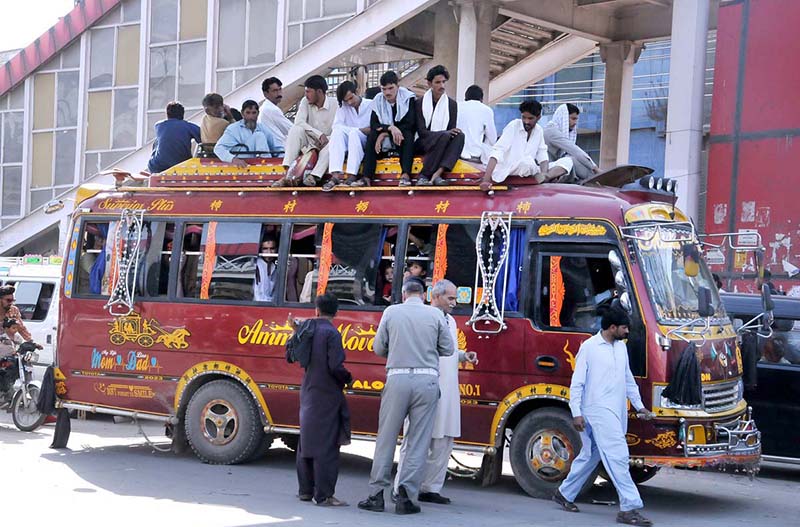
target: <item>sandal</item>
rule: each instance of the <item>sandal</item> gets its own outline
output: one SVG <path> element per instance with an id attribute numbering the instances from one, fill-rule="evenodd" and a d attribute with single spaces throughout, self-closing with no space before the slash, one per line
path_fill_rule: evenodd
<path id="1" fill-rule="evenodd" d="M 307 187 L 316 187 L 317 185 L 317 179 L 313 175 L 309 173 L 304 176 L 302 180 L 303 185 Z"/>
<path id="2" fill-rule="evenodd" d="M 559 490 L 556 490 L 552 497 L 552 500 L 561 506 L 565 511 L 572 512 L 579 512 L 579 510 L 575 503 L 569 501 L 561 494 Z"/>
<path id="3" fill-rule="evenodd" d="M 359 179 L 354 175 L 348 175 L 342 184 L 345 186 L 350 186 Z"/>
<path id="4" fill-rule="evenodd" d="M 332 176 L 330 180 L 325 183 L 322 187 L 322 191 L 327 192 L 331 191 L 337 186 L 342 184 L 341 180 L 339 180 L 337 176 Z"/>
<path id="5" fill-rule="evenodd" d="M 616 520 L 619 523 L 631 525 L 644 526 L 652 526 L 653 522 L 639 513 L 638 510 L 631 510 L 629 511 L 622 511 L 618 513 Z"/>
<path id="6" fill-rule="evenodd" d="M 402 176 L 399 181 L 399 186 L 404 187 L 413 185 L 412 184 L 411 179 L 407 176 Z"/>
<path id="7" fill-rule="evenodd" d="M 429 186 L 433 184 L 431 182 L 427 177 L 423 176 L 417 180 L 416 186 Z"/>
<path id="8" fill-rule="evenodd" d="M 349 187 L 365 187 L 369 186 L 369 180 L 366 180 L 368 179 L 362 177 L 362 178 L 357 179 L 349 185 L 351 186 Z"/>
<path id="9" fill-rule="evenodd" d="M 432 180 L 432 184 L 436 186 L 446 186 L 449 184 L 446 178 L 441 176 Z"/>
<path id="10" fill-rule="evenodd" d="M 272 183 L 271 187 L 275 188 L 290 187 L 297 186 L 295 180 L 288 176 L 286 176 Z"/>

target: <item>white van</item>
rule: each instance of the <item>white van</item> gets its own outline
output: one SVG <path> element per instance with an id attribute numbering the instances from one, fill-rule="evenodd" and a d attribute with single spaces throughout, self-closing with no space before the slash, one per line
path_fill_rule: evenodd
<path id="1" fill-rule="evenodd" d="M 39 353 L 39 363 L 43 366 L 34 366 L 34 379 L 41 380 L 46 366 L 53 363 L 58 322 L 58 298 L 63 258 L 54 256 L 48 257 L 30 255 L 22 257 L 0 257 L 0 285 L 12 285 L 16 287 L 15 302 L 21 313 L 24 324 L 31 334 L 34 341 L 44 347 Z"/>

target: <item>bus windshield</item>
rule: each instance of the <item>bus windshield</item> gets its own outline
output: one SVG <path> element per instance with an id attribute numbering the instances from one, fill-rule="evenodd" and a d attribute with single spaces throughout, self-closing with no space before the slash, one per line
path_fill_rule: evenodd
<path id="1" fill-rule="evenodd" d="M 660 321 L 664 323 L 682 323 L 699 317 L 698 308 L 698 291 L 700 287 L 707 287 L 711 292 L 716 318 L 723 318 L 725 314 L 713 278 L 702 256 L 697 256 L 697 273 L 687 273 L 685 262 L 684 244 L 695 244 L 690 228 L 680 226 L 665 226 L 661 225 L 656 228 L 652 226 L 645 226 L 635 229 L 636 247 L 655 311 Z"/>

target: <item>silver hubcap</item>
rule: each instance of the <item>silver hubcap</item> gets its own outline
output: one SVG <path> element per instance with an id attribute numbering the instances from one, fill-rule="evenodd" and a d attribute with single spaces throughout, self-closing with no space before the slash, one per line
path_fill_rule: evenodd
<path id="1" fill-rule="evenodd" d="M 526 452 L 528 453 L 529 465 L 532 471 L 542 480 L 557 482 L 564 478 L 568 472 L 571 465 L 570 461 L 574 456 L 574 449 L 568 438 L 557 430 L 542 430 L 531 438 L 527 446 Z"/>
<path id="2" fill-rule="evenodd" d="M 221 399 L 214 399 L 206 404 L 201 413 L 201 421 L 200 425 L 206 439 L 213 445 L 224 445 L 230 443 L 236 436 L 238 429 L 239 418 L 237 412 L 228 401 Z"/>

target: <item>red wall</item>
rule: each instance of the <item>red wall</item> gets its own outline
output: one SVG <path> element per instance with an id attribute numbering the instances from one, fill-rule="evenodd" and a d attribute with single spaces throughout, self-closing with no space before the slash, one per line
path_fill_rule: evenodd
<path id="1" fill-rule="evenodd" d="M 800 274 L 795 274 L 795 267 L 800 268 L 800 143 L 800 0 L 722 0 L 719 10 L 709 156 L 706 231 L 710 233 L 733 232 L 742 229 L 758 229 L 766 250 L 766 262 L 776 286 L 793 296 L 800 296 Z M 749 256 L 745 266 L 726 250 L 724 264 L 711 267 L 721 275 L 727 290 L 754 291 L 754 271 Z"/>

